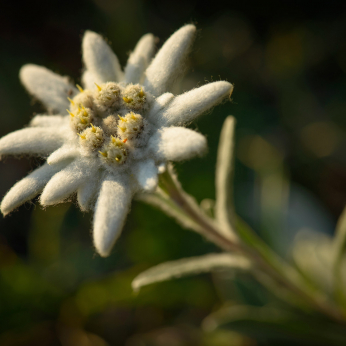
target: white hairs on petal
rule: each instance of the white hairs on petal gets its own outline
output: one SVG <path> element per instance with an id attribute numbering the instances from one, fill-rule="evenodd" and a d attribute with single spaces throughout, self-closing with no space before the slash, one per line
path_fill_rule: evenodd
<path id="1" fill-rule="evenodd" d="M 151 60 L 155 47 L 155 37 L 151 34 L 145 34 L 139 41 L 136 46 L 134 50 L 131 54 L 128 60 L 125 70 L 125 84 L 131 83 L 135 84 L 138 83 L 143 82 L 144 72 Z"/>
<path id="2" fill-rule="evenodd" d="M 51 165 L 56 164 L 64 160 L 71 158 L 73 158 L 79 155 L 79 151 L 77 147 L 73 146 L 69 143 L 67 143 L 62 146 L 51 154 L 47 159 L 47 163 Z"/>
<path id="3" fill-rule="evenodd" d="M 160 95 L 169 90 L 177 77 L 184 69 L 184 64 L 187 56 L 190 51 L 191 46 L 195 36 L 196 29 L 194 25 L 186 25 L 177 31 L 167 40 L 159 51 L 146 71 L 146 78 L 144 82 L 144 87 L 155 96 Z"/>
<path id="4" fill-rule="evenodd" d="M 189 159 L 195 156 L 200 156 L 206 151 L 207 145 L 206 137 L 192 130 L 181 127 L 170 127 L 159 130 L 151 137 L 148 144 L 149 150 L 154 156 L 156 160 L 160 161 L 164 160 L 171 161 L 179 161 Z"/>
<path id="5" fill-rule="evenodd" d="M 51 178 L 55 174 L 70 162 L 65 161 L 58 165 L 52 166 L 45 164 L 15 184 L 5 196 L 2 201 L 0 206 L 2 214 L 5 215 L 9 213 L 27 201 L 30 200 L 39 194 L 43 189 L 46 184 Z"/>
<path id="6" fill-rule="evenodd" d="M 44 189 L 41 195 L 40 199 L 40 203 L 45 206 L 60 203 L 62 202 L 74 192 L 94 174 L 97 169 L 97 163 L 87 159 L 77 159 L 65 168 L 53 176 Z"/>
<path id="7" fill-rule="evenodd" d="M 37 115 L 30 121 L 29 126 L 34 127 L 58 127 L 66 125 L 69 123 L 69 118 L 68 116 L 56 115 Z"/>
<path id="8" fill-rule="evenodd" d="M 86 89 L 92 90 L 96 88 L 95 81 L 96 83 L 97 79 L 91 71 L 87 70 L 83 72 L 81 80 L 82 82 L 83 87 Z"/>
<path id="9" fill-rule="evenodd" d="M 154 160 L 149 159 L 144 161 L 139 161 L 136 168 L 135 173 L 137 180 L 142 189 L 148 192 L 150 192 L 154 190 L 157 186 L 158 182 L 158 170 L 155 164 Z"/>
<path id="10" fill-rule="evenodd" d="M 96 79 L 94 82 L 100 83 L 104 83 L 109 81 L 113 81 L 115 82 L 123 80 L 123 75 L 118 59 L 109 46 L 102 37 L 94 32 L 90 31 L 86 31 L 84 36 L 82 45 L 83 55 L 83 59 L 86 67 L 88 71 L 92 73 Z"/>
<path id="11" fill-rule="evenodd" d="M 0 139 L 0 155 L 36 154 L 45 155 L 51 153 L 62 145 L 66 136 L 66 130 L 60 127 L 56 128 L 51 127 L 47 128 L 31 127 L 32 128 L 27 128 L 13 132 L 5 136 Z"/>
<path id="12" fill-rule="evenodd" d="M 98 199 L 95 207 L 93 236 L 95 248 L 100 255 L 104 257 L 108 256 L 115 242 L 120 235 L 124 222 L 129 211 L 132 198 L 134 192 L 129 183 L 126 176 L 122 175 L 114 176 L 113 174 L 109 174 L 103 181 Z"/>
<path id="13" fill-rule="evenodd" d="M 231 95 L 233 88 L 232 84 L 225 81 L 219 81 L 217 82 L 213 82 L 187 92 L 176 97 L 164 108 L 157 114 L 157 124 L 160 126 L 165 126 L 180 125 L 188 123 L 194 120 L 198 116 L 215 106 L 227 97 Z"/>
<path id="14" fill-rule="evenodd" d="M 66 108 L 68 108 L 69 104 L 67 97 L 72 97 L 78 92 L 76 88 L 68 82 L 67 78 L 56 74 L 44 67 L 31 64 L 27 64 L 22 67 L 20 71 L 20 79 L 23 84 L 29 93 L 41 101 L 47 108 L 47 109 L 61 113 L 65 113 Z"/>
<path id="15" fill-rule="evenodd" d="M 90 178 L 82 185 L 78 188 L 77 195 L 77 200 L 80 207 L 82 211 L 88 211 L 91 207 L 94 200 L 101 186 L 101 182 L 100 180 L 102 175 L 100 171 L 97 171 L 94 175 L 90 176 Z"/>
<path id="16" fill-rule="evenodd" d="M 172 93 L 167 92 L 161 95 L 154 100 L 152 105 L 148 113 L 147 117 L 150 121 L 154 123 L 157 122 L 157 114 L 159 114 L 167 107 L 169 103 L 173 100 L 174 96 Z"/>

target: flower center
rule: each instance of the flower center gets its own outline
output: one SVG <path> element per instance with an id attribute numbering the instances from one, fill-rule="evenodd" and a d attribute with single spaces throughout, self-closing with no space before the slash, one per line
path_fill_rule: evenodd
<path id="1" fill-rule="evenodd" d="M 69 110 L 67 110 L 70 115 L 70 124 L 72 129 L 79 137 L 79 143 L 86 155 L 97 155 L 102 163 L 109 168 L 114 168 L 124 164 L 131 155 L 131 152 L 141 145 L 141 135 L 146 127 L 147 123 L 143 116 L 149 109 L 152 98 L 150 94 L 146 92 L 142 86 L 130 84 L 124 88 L 121 85 L 111 82 L 99 85 L 95 83 L 97 88 L 94 90 L 83 90 L 80 86 L 76 85 L 80 91 L 73 99 L 69 99 L 71 104 Z"/>

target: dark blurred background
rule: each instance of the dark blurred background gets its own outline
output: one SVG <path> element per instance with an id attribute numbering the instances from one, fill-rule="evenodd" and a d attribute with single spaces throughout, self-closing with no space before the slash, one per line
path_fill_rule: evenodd
<path id="1" fill-rule="evenodd" d="M 234 115 L 237 120 L 235 194 L 237 212 L 274 248 L 288 259 L 296 232 L 307 229 L 332 234 L 336 221 L 346 202 L 346 170 L 345 141 L 346 119 L 346 13 L 343 1 L 257 1 L 253 0 L 229 1 L 224 5 L 215 1 L 143 1 L 139 0 L 39 1 L 20 1 L 0 0 L 0 137 L 27 125 L 33 114 L 45 112 L 41 105 L 33 102 L 20 83 L 18 73 L 22 64 L 31 63 L 45 66 L 80 83 L 81 63 L 81 39 L 85 30 L 94 30 L 107 38 L 124 67 L 130 51 L 143 34 L 151 32 L 158 37 L 158 48 L 177 29 L 187 23 L 195 23 L 199 31 L 190 60 L 190 70 L 180 87 L 181 93 L 208 81 L 227 80 L 235 84 L 232 101 L 219 106 L 211 113 L 201 117 L 193 126 L 208 137 L 209 153 L 204 157 L 175 166 L 184 188 L 204 205 L 210 205 L 214 196 L 214 172 L 219 134 L 226 115 Z M 225 286 L 217 276 L 203 275 L 150 286 L 136 294 L 131 291 L 131 280 L 141 271 L 160 262 L 219 251 L 199 236 L 178 226 L 175 221 L 149 206 L 135 202 L 122 235 L 109 258 L 100 258 L 93 250 L 91 236 L 91 214 L 82 214 L 73 202 L 44 210 L 34 201 L 23 206 L 6 218 L 0 217 L 0 345 L 79 345 L 174 346 L 197 345 L 211 346 L 242 345 L 273 345 L 269 339 L 247 338 L 231 330 L 203 333 L 199 327 L 203 318 L 221 306 L 225 300 L 261 305 L 271 299 L 251 278 L 242 278 L 242 285 Z M 0 196 L 4 195 L 14 183 L 40 164 L 39 158 L 4 158 L 0 163 Z"/>

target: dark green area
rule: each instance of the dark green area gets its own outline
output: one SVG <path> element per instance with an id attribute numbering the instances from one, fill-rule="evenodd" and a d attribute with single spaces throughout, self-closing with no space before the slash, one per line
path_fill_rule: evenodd
<path id="1" fill-rule="evenodd" d="M 2 0 L 0 15 L 0 137 L 27 125 L 33 113 L 43 113 L 42 106 L 33 102 L 19 82 L 18 71 L 26 62 L 43 65 L 80 83 L 81 61 L 81 38 L 86 29 L 104 34 L 124 66 L 128 54 L 142 35 L 150 31 L 160 39 L 158 47 L 177 29 L 186 23 L 196 23 L 199 33 L 189 63 L 189 72 L 180 87 L 180 92 L 214 80 L 228 80 L 236 85 L 231 101 L 221 105 L 190 126 L 207 135 L 210 152 L 205 156 L 175 166 L 184 188 L 199 201 L 205 198 L 214 199 L 214 173 L 219 135 L 225 116 L 234 115 L 237 120 L 235 195 L 237 212 L 279 252 L 287 256 L 295 233 L 302 228 L 321 227 L 315 230 L 330 233 L 346 202 L 346 159 L 345 155 L 346 105 L 346 14 L 343 1 L 229 1 L 226 7 L 214 1 L 142 1 L 138 0 L 50 1 L 27 1 L 22 3 Z M 35 203 L 28 203 L 6 218 L 0 218 L 0 346 L 61 345 L 105 345 L 103 339 L 110 345 L 142 346 L 199 345 L 207 346 L 256 345 L 308 345 L 300 328 L 298 340 L 283 323 L 279 326 L 271 321 L 254 321 L 250 315 L 237 322 L 235 329 L 256 339 L 245 339 L 233 331 L 226 330 L 205 334 L 200 331 L 201 320 L 228 300 L 235 304 L 264 305 L 275 300 L 253 280 L 243 276 L 229 282 L 211 275 L 203 275 L 150 286 L 136 294 L 131 291 L 131 280 L 144 269 L 164 261 L 219 251 L 214 246 L 192 232 L 184 230 L 171 219 L 149 206 L 134 202 L 122 235 L 109 258 L 100 258 L 93 250 L 91 236 L 91 214 L 82 214 L 74 203 L 48 208 L 44 211 Z M 17 159 L 7 158 L 0 162 L 0 191 L 1 197 L 17 181 L 41 163 L 38 159 L 28 158 Z M 269 178 L 272 174 L 288 184 L 290 193 L 289 203 Z M 266 196 L 261 190 L 264 185 L 269 187 Z M 313 333 L 307 323 L 306 334 Z"/>

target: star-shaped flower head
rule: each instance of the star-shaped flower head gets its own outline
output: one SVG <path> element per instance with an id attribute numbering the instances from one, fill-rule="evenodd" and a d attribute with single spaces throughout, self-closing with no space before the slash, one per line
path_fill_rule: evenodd
<path id="1" fill-rule="evenodd" d="M 81 210 L 94 210 L 94 224 L 93 231 L 94 245 L 101 256 L 108 256 L 121 231 L 133 197 L 136 193 L 153 191 L 157 186 L 159 172 L 168 161 L 181 161 L 203 153 L 206 148 L 205 136 L 181 126 L 189 123 L 199 115 L 217 104 L 230 95 L 233 87 L 230 83 L 223 81 L 213 82 L 174 97 L 169 91 L 174 81 L 183 69 L 186 57 L 190 50 L 196 31 L 194 25 L 186 25 L 172 35 L 164 44 L 153 59 L 154 45 L 154 35 L 148 34 L 142 37 L 131 54 L 123 73 L 116 56 L 100 35 L 89 31 L 85 33 L 82 46 L 85 71 L 82 77 L 83 87 L 74 87 L 66 77 L 62 77 L 41 66 L 25 65 L 20 72 L 20 79 L 28 91 L 45 105 L 51 115 L 36 115 L 27 128 L 9 134 L 0 140 L 0 155 L 34 154 L 47 158 L 47 162 L 14 185 L 2 200 L 1 211 L 5 215 L 41 193 L 40 202 L 44 207 L 65 201 L 75 192 Z"/>

